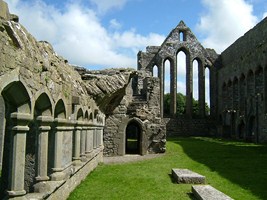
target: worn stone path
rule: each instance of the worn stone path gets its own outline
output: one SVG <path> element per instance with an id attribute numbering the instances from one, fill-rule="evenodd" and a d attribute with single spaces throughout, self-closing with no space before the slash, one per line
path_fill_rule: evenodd
<path id="1" fill-rule="evenodd" d="M 164 154 L 150 154 L 142 156 L 140 155 L 128 155 L 112 157 L 104 157 L 103 160 L 104 164 L 113 164 L 122 163 L 135 162 L 145 160 L 147 160 L 160 157 L 166 155 Z"/>

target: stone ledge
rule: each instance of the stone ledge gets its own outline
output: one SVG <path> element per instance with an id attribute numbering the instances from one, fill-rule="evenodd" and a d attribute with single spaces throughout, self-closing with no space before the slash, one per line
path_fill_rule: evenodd
<path id="1" fill-rule="evenodd" d="M 195 185 L 193 186 L 192 187 L 192 191 L 197 200 L 203 200 L 234 200 L 225 194 L 216 189 L 209 185 Z"/>
<path id="2" fill-rule="evenodd" d="M 177 183 L 192 184 L 205 184 L 205 176 L 203 176 L 197 173 L 191 171 L 187 169 L 172 169 L 172 175 L 174 179 Z"/>

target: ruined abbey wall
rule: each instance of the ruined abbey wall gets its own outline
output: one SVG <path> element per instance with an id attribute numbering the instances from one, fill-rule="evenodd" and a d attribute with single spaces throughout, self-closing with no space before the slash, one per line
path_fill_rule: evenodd
<path id="1" fill-rule="evenodd" d="M 220 134 L 227 137 L 231 137 L 244 140 L 258 142 L 262 142 L 267 140 L 267 119 L 266 115 L 267 111 L 267 44 L 267 20 L 266 18 L 244 35 L 223 52 L 220 57 L 218 71 L 218 96 L 217 94 L 218 108 L 217 113 L 220 125 L 222 125 L 219 129 Z"/>
<path id="2" fill-rule="evenodd" d="M 0 17 L 0 115 L 0 141 L 1 145 L 0 152 L 2 165 L 0 198 L 27 199 L 41 199 L 46 198 L 55 199 L 59 197 L 64 199 L 102 160 L 103 154 L 103 128 L 105 121 L 105 117 L 93 99 L 88 93 L 87 89 L 80 76 L 66 60 L 56 54 L 50 44 L 43 41 L 37 42 L 18 21 L 18 17 L 11 15 L 5 2 L 0 1 L 1 8 Z"/>

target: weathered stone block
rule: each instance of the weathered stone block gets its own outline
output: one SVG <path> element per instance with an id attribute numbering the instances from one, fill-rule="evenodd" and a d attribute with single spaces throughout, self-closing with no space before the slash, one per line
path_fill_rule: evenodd
<path id="1" fill-rule="evenodd" d="M 196 186 L 192 186 L 192 191 L 195 197 L 200 200 L 232 200 L 234 200 L 225 194 L 216 189 L 209 185 L 194 185 Z"/>
<path id="2" fill-rule="evenodd" d="M 172 169 L 172 175 L 174 179 L 177 183 L 194 184 L 205 184 L 205 176 L 203 176 L 197 173 L 191 171 L 187 169 Z"/>

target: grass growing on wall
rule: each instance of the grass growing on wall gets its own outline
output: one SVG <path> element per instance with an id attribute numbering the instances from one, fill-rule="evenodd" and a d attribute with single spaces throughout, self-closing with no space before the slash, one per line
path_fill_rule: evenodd
<path id="1" fill-rule="evenodd" d="M 134 163 L 107 165 L 102 164 L 86 178 L 78 188 L 70 195 L 69 200 L 84 199 L 103 199 L 107 200 L 114 199 L 135 199 L 139 200 L 160 199 L 192 199 L 191 189 L 191 185 L 187 184 L 174 184 L 170 175 L 172 168 L 186 168 L 206 176 L 206 183 L 211 185 L 235 199 L 246 200 L 267 199 L 267 193 L 266 187 L 267 177 L 267 145 L 258 145 L 239 142 L 223 141 L 218 139 L 200 138 L 168 138 L 166 155 L 150 160 L 142 161 Z"/>

